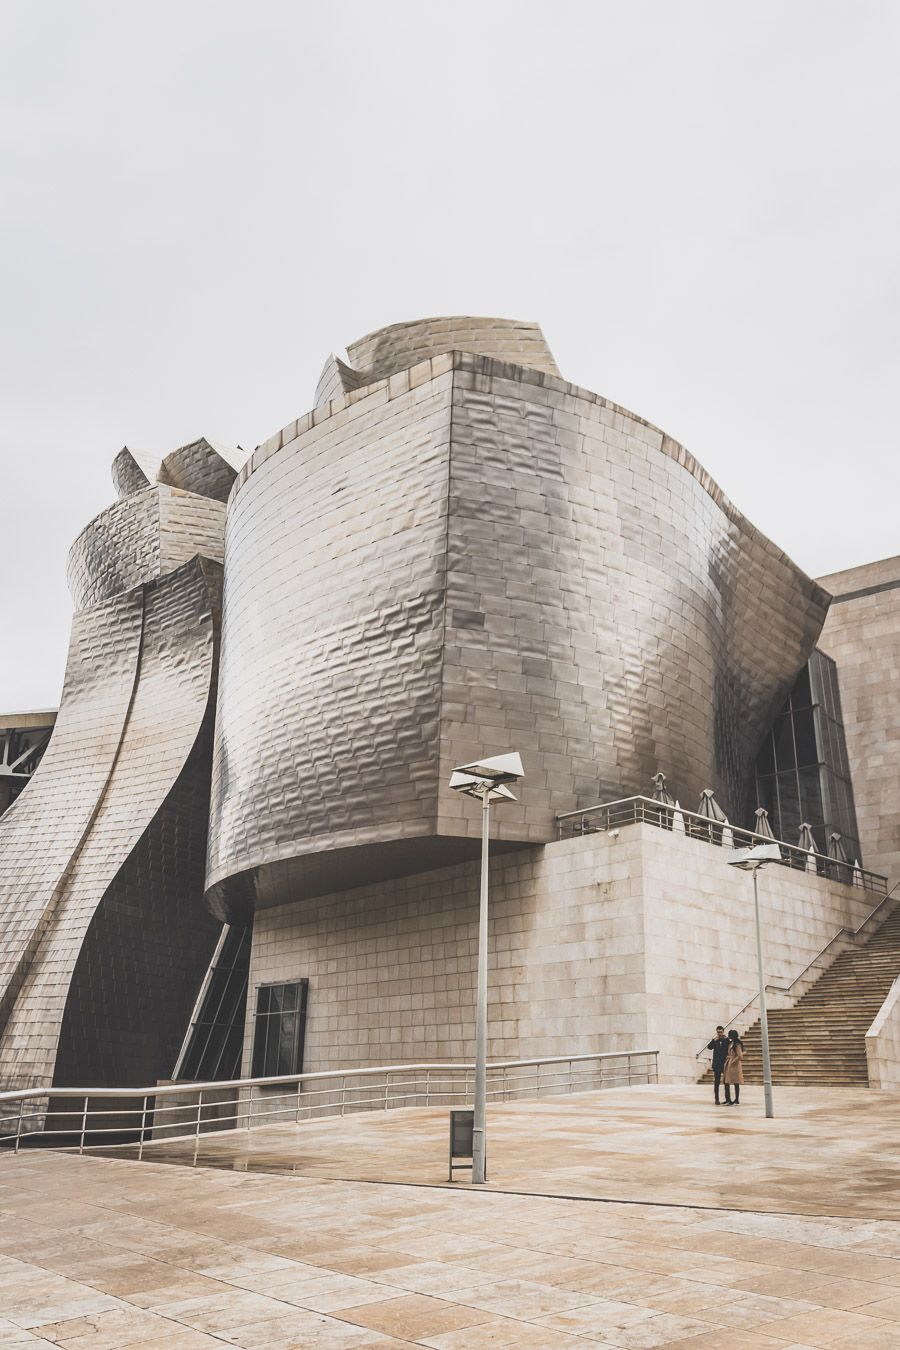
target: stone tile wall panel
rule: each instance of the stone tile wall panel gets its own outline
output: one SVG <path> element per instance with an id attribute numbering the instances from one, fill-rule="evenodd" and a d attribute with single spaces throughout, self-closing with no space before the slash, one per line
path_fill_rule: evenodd
<path id="1" fill-rule="evenodd" d="M 900 881 L 900 814 L 896 808 L 900 787 L 900 556 L 822 578 L 822 584 L 835 596 L 818 645 L 837 662 L 845 734 L 862 849 L 866 867 Z"/>
<path id="2" fill-rule="evenodd" d="M 693 1081 L 700 1074 L 695 1055 L 718 1021 L 729 1020 L 756 990 L 752 889 L 749 877 L 729 867 L 723 850 L 681 834 L 640 825 L 623 828 L 618 838 L 589 835 L 492 859 L 489 978 L 489 1057 L 499 1059 L 657 1047 L 662 1075 L 669 1081 Z M 244 1071 L 249 1072 L 256 991 L 261 983 L 310 979 L 305 1061 L 307 1071 L 421 1060 L 456 1060 L 473 1054 L 477 927 L 478 863 L 472 862 L 260 911 L 255 919 Z M 769 980 L 792 981 L 842 925 L 857 926 L 872 905 L 873 895 L 811 874 L 770 867 L 760 883 Z"/>

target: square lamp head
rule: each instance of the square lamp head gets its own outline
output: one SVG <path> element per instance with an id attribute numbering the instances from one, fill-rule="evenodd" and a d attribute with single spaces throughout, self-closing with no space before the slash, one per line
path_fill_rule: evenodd
<path id="1" fill-rule="evenodd" d="M 734 850 L 728 860 L 729 865 L 751 871 L 770 862 L 781 862 L 781 852 L 777 843 L 770 844 L 759 844 L 749 848 Z"/>
<path id="2" fill-rule="evenodd" d="M 483 800 L 486 794 L 488 802 L 517 799 L 506 784 L 515 782 L 525 775 L 520 756 L 516 753 L 510 753 L 459 766 L 453 770 L 449 783 L 451 789 Z"/>

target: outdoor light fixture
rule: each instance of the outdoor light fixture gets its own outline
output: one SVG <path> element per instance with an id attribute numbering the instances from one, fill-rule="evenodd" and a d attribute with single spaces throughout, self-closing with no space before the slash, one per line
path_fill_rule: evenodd
<path id="1" fill-rule="evenodd" d="M 735 850 L 729 859 L 729 865 L 752 872 L 753 882 L 759 988 L 760 1015 L 765 1107 L 765 1116 L 772 1119 L 774 1115 L 764 971 L 757 878 L 759 868 L 773 862 L 781 862 L 781 851 L 776 842 Z"/>
<path id="2" fill-rule="evenodd" d="M 459 766 L 453 770 L 449 783 L 452 790 L 480 799 L 482 806 L 482 838 L 477 978 L 475 1070 L 472 1151 L 472 1183 L 484 1183 L 486 1176 L 486 1089 L 488 901 L 489 827 L 490 803 L 517 799 L 507 785 L 525 777 L 521 757 L 516 753 L 509 753 Z"/>

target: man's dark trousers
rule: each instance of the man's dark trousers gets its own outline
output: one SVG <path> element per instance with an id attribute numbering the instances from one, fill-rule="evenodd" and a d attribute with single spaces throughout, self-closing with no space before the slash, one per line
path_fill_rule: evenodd
<path id="1" fill-rule="evenodd" d="M 720 1100 L 720 1085 L 728 1052 L 729 1042 L 727 1037 L 720 1038 L 716 1037 L 708 1044 L 707 1049 L 712 1050 L 712 1065 L 714 1076 L 714 1098 L 717 1105 Z"/>

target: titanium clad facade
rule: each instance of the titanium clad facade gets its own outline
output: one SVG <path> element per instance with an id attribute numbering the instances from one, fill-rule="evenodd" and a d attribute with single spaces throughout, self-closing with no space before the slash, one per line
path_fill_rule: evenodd
<path id="1" fill-rule="evenodd" d="M 229 506 L 223 639 L 208 866 L 209 901 L 221 917 L 459 860 L 477 848 L 478 820 L 445 785 L 451 767 L 479 755 L 516 748 L 526 763 L 520 803 L 497 814 L 500 847 L 549 841 L 556 813 L 646 790 L 655 771 L 666 772 L 687 805 L 712 785 L 732 818 L 739 819 L 763 735 L 810 652 L 824 619 L 828 596 L 743 518 L 685 449 L 637 416 L 559 378 L 538 329 L 514 365 L 485 353 L 492 321 L 446 320 L 386 329 L 349 348 L 355 378 L 378 377 L 342 393 L 262 446 L 239 474 Z M 479 353 L 439 350 L 467 325 L 479 325 Z M 429 342 L 435 355 L 405 367 Z"/>
<path id="2" fill-rule="evenodd" d="M 220 610 L 224 505 L 180 488 L 138 487 L 98 518 L 73 545 L 69 568 L 76 604 L 65 682 L 54 736 L 32 780 L 0 822 L 0 1082 L 4 1086 L 143 1084 L 170 1073 L 219 928 L 201 906 Z M 120 475 L 120 490 L 128 490 L 127 475 Z"/>

